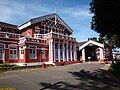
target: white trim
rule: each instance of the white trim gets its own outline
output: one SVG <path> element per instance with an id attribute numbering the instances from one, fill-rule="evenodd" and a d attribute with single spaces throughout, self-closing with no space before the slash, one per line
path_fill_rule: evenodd
<path id="1" fill-rule="evenodd" d="M 40 50 L 49 50 L 45 48 L 44 48 L 40 48 Z"/>
<path id="2" fill-rule="evenodd" d="M 83 49 L 85 47 L 90 44 L 93 44 L 100 47 L 104 48 L 104 44 L 99 43 L 91 40 L 90 40 L 84 44 L 83 45 L 79 47 L 79 50 Z"/>
<path id="3" fill-rule="evenodd" d="M 5 42 L 5 43 L 8 43 L 9 42 L 9 43 L 13 43 L 13 41 L 7 41 L 7 40 L 5 41 L 5 40 L 0 40 L 0 42 Z M 18 42 L 17 41 L 14 41 L 14 43 L 18 44 Z M 17 39 L 17 40 L 19 40 Z M 9 38 L 8 38 L 9 39 Z M 15 39 L 14 40 L 15 40 Z"/>
<path id="4" fill-rule="evenodd" d="M 82 59 L 84 63 L 85 61 L 85 49 L 83 47 L 82 52 Z"/>
<path id="5" fill-rule="evenodd" d="M 15 44 L 9 44 L 8 47 L 12 46 L 13 47 L 17 47 L 19 45 Z"/>
<path id="6" fill-rule="evenodd" d="M 103 60 L 104 59 L 103 54 L 103 48 L 99 48 L 100 52 L 100 60 Z"/>
<path id="7" fill-rule="evenodd" d="M 49 43 L 49 61 L 52 62 L 54 61 L 53 58 L 54 60 L 53 55 L 53 40 L 50 40 Z"/>
<path id="8" fill-rule="evenodd" d="M 73 30 L 59 17 L 56 13 L 52 14 L 43 16 L 33 19 L 28 22 L 25 23 L 18 27 L 19 30 L 23 29 L 35 23 L 45 20 L 56 17 L 61 23 L 59 23 L 63 25 L 72 33 Z M 53 22 L 55 22 L 54 20 Z"/>
<path id="9" fill-rule="evenodd" d="M 31 25 L 31 21 L 28 22 L 18 27 L 19 30 L 23 29 Z"/>

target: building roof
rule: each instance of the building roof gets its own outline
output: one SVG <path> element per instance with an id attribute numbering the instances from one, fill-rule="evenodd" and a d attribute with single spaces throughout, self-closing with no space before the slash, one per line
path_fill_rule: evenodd
<path id="1" fill-rule="evenodd" d="M 19 26 L 19 30 L 23 29 L 35 23 L 45 20 L 52 18 L 56 18 L 55 17 L 60 21 L 63 26 L 64 26 L 72 33 L 73 30 L 59 17 L 56 13 L 52 13 L 54 14 L 50 14 L 43 16 L 31 19 L 28 21 Z"/>
<path id="2" fill-rule="evenodd" d="M 104 46 L 105 45 L 98 42 L 91 40 L 87 41 L 82 43 L 80 43 L 79 50 L 80 50 L 89 45 L 92 44 L 103 48 Z"/>
<path id="3" fill-rule="evenodd" d="M 0 22 L 0 27 L 4 27 L 14 29 L 18 29 L 17 25 L 9 24 L 11 23 Z"/>

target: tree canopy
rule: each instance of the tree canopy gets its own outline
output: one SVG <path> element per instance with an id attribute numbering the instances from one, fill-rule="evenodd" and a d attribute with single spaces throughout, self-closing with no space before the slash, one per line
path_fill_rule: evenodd
<path id="1" fill-rule="evenodd" d="M 100 37 L 107 39 L 110 44 L 116 47 L 120 47 L 120 32 L 119 34 L 120 28 L 120 0 L 92 0 L 90 4 L 90 10 L 92 14 L 93 12 L 93 15 L 91 23 L 91 28 L 97 32 L 100 33 Z"/>

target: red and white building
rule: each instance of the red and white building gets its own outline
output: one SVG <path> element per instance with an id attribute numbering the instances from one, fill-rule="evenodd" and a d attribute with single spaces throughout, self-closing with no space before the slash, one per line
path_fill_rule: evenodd
<path id="1" fill-rule="evenodd" d="M 26 22 L 19 26 L 14 25 L 2 22 L 0 22 L 0 63 L 5 63 L 16 64 L 21 66 L 28 65 L 39 65 L 43 63 L 49 64 L 53 64 L 66 63 L 73 63 L 77 62 L 84 59 L 85 61 L 85 53 L 84 48 L 91 43 L 83 45 L 85 46 L 80 46 L 74 37 L 71 37 L 73 30 L 58 16 L 55 12 L 54 14 L 50 14 L 45 16 L 34 18 Z M 79 57 L 78 54 L 77 54 L 81 49 L 82 51 L 82 59 L 80 58 L 78 59 L 81 55 Z M 102 49 L 104 49 L 104 45 L 96 44 Z"/>

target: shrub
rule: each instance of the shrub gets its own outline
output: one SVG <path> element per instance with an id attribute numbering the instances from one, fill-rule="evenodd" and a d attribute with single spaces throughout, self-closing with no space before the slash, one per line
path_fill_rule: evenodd
<path id="1" fill-rule="evenodd" d="M 120 60 L 118 61 L 117 61 L 111 64 L 109 71 L 113 74 L 117 76 L 120 76 Z"/>

